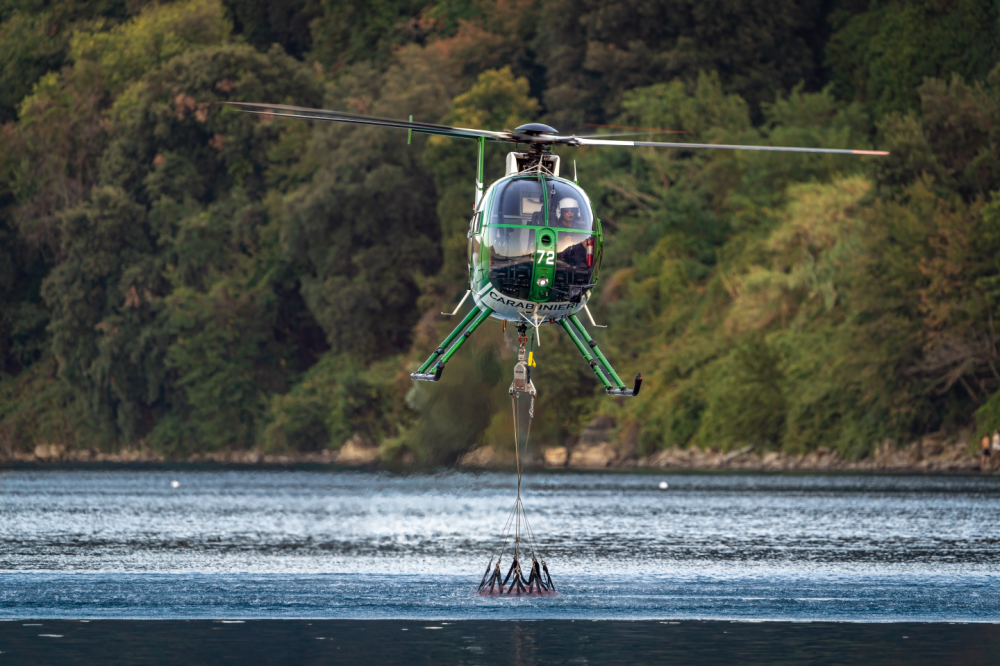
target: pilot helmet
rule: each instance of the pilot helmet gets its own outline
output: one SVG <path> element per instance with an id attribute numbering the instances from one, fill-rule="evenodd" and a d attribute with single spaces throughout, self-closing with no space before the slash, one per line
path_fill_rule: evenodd
<path id="1" fill-rule="evenodd" d="M 575 211 L 577 220 L 580 220 L 580 210 L 579 203 L 573 198 L 566 197 L 561 199 L 558 203 L 556 214 L 557 220 L 561 219 L 563 211 L 567 209 L 571 209 Z"/>

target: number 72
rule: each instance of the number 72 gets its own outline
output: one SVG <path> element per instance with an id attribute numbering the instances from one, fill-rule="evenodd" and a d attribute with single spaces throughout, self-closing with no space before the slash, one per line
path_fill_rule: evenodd
<path id="1" fill-rule="evenodd" d="M 555 252 L 551 250 L 538 250 L 536 251 L 539 256 L 537 262 L 540 266 L 542 264 L 549 265 L 554 265 Z"/>

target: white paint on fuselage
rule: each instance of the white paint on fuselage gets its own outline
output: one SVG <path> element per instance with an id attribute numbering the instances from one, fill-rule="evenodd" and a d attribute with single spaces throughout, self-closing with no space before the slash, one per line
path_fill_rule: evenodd
<path id="1" fill-rule="evenodd" d="M 501 293 L 490 284 L 488 288 L 474 295 L 475 304 L 480 307 L 489 307 L 493 312 L 491 316 L 498 319 L 514 322 L 524 322 L 523 315 L 531 319 L 533 315 L 547 322 L 551 319 L 558 319 L 581 311 L 589 298 L 590 294 L 585 295 L 581 303 L 559 302 L 536 303 L 507 296 Z"/>

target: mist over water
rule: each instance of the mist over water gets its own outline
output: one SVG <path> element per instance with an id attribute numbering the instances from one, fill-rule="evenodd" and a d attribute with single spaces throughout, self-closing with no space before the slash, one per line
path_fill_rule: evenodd
<path id="1" fill-rule="evenodd" d="M 540 549 L 561 594 L 551 599 L 483 599 L 473 596 L 514 500 L 514 474 L 452 472 L 422 475 L 319 471 L 7 470 L 0 476 L 0 617 L 30 617 L 625 618 L 744 618 L 873 621 L 908 620 L 999 621 L 1000 507 L 998 479 L 977 477 L 714 475 L 666 475 L 607 473 L 526 473 L 522 498 Z"/>

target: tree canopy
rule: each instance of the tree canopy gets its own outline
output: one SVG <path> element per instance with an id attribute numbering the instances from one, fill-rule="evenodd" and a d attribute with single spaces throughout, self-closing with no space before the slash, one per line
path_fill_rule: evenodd
<path id="1" fill-rule="evenodd" d="M 296 122 L 240 114 L 220 101 L 273 102 L 495 129 L 541 120 L 569 133 L 607 124 L 682 130 L 698 141 L 891 150 L 889 158 L 588 148 L 569 152 L 607 234 L 603 274 L 591 308 L 612 326 L 598 336 L 621 373 L 644 371 L 644 391 L 632 402 L 605 398 L 573 345 L 546 327 L 536 382 L 541 389 L 534 440 L 562 444 L 597 414 L 609 415 L 643 453 L 670 446 L 752 447 L 802 452 L 825 446 L 859 458 L 887 439 L 908 440 L 933 431 L 991 430 L 1000 424 L 1000 375 L 995 318 L 1000 304 L 1000 42 L 996 4 L 985 0 L 836 2 L 475 0 L 349 2 L 345 0 L 178 0 L 171 2 L 0 0 L 0 447 L 30 449 L 41 442 L 110 449 L 141 444 L 177 456 L 218 449 L 314 450 L 337 447 L 355 435 L 381 445 L 383 455 L 446 464 L 480 443 L 510 447 L 504 382 L 512 348 L 499 326 L 485 325 L 437 386 L 414 386 L 407 376 L 447 330 L 435 313 L 452 305 L 466 287 L 465 232 L 472 203 L 475 145 L 372 127 Z M 490 147 L 486 177 L 501 175 L 505 150 Z"/>

